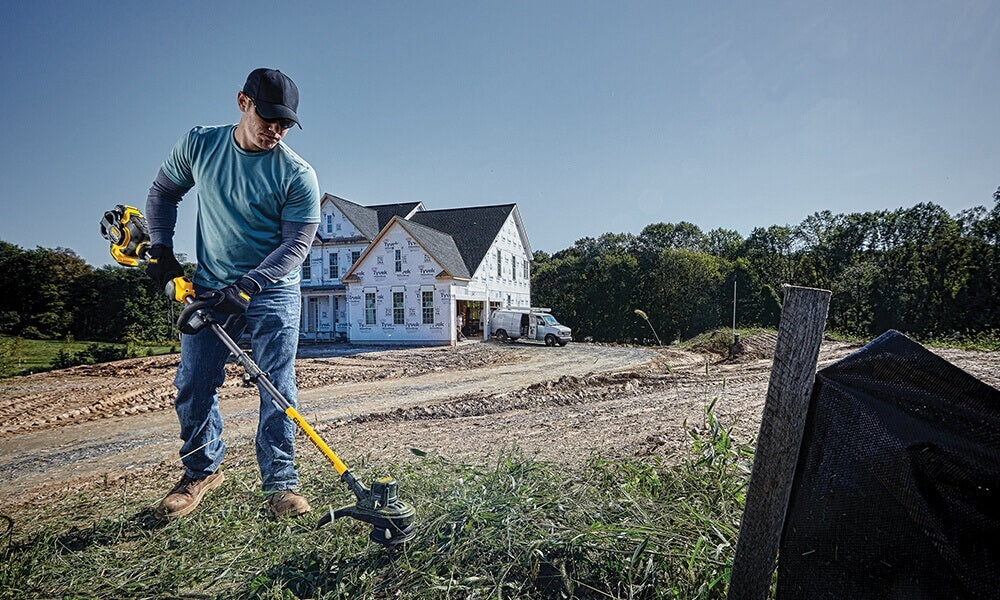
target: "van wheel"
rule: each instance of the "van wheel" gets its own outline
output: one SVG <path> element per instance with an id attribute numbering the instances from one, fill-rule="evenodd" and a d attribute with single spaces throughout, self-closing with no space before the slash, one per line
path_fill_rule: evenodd
<path id="1" fill-rule="evenodd" d="M 546 345 L 551 347 L 555 345 L 556 341 L 555 336 L 551 334 L 547 334 L 544 339 Z"/>
<path id="2" fill-rule="evenodd" d="M 495 337 L 501 342 L 505 343 L 509 341 L 509 337 L 506 331 L 501 329 L 495 333 Z"/>

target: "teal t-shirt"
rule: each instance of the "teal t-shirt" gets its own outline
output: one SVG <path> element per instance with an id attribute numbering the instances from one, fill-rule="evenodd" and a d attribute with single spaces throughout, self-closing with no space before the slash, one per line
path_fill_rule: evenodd
<path id="1" fill-rule="evenodd" d="M 198 185 L 198 206 L 196 236 L 197 267 L 194 282 L 210 288 L 220 288 L 232 283 L 256 267 L 281 244 L 280 222 L 318 223 L 320 219 L 320 191 L 315 173 L 311 166 L 281 141 L 274 149 L 262 152 L 248 152 L 239 147 L 233 136 L 235 125 L 211 127 L 195 127 L 179 140 L 162 166 L 163 173 L 177 185 L 188 188 Z M 299 269 L 295 269 L 272 286 L 285 286 L 299 283 Z"/>

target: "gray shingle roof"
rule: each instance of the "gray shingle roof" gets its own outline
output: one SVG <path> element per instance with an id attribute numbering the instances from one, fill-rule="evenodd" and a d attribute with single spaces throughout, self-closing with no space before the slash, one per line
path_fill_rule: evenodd
<path id="1" fill-rule="evenodd" d="M 422 247 L 437 261 L 448 274 L 457 278 L 471 279 L 471 274 L 466 265 L 453 237 L 445 233 L 420 224 L 400 218 L 398 222 L 414 239 Z"/>
<path id="2" fill-rule="evenodd" d="M 356 226 L 363 236 L 369 240 L 374 239 L 381 229 L 379 222 L 378 212 L 370 208 L 367 208 L 342 198 L 327 194 L 326 198 L 330 199 L 336 208 L 348 219 Z"/>
<path id="3" fill-rule="evenodd" d="M 398 216 L 403 220 L 415 209 L 421 206 L 421 202 L 410 202 L 408 203 L 385 204 L 379 205 L 370 205 L 366 207 L 377 212 L 379 232 L 391 220 L 393 216 Z"/>
<path id="4" fill-rule="evenodd" d="M 474 274 L 479 267 L 503 225 L 516 206 L 515 204 L 498 205 L 416 212 L 410 219 L 408 223 L 416 223 L 451 236 L 469 274 Z"/>

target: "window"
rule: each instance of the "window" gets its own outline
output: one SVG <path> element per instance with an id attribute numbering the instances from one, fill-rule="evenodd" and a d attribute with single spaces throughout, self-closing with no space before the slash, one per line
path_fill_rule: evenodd
<path id="1" fill-rule="evenodd" d="M 397 325 L 404 325 L 404 292 L 393 292 L 393 322 Z"/>
<path id="2" fill-rule="evenodd" d="M 329 255 L 329 277 L 332 279 L 339 279 L 339 253 L 333 253 Z"/>
<path id="3" fill-rule="evenodd" d="M 396 249 L 394 252 L 394 258 L 395 272 L 400 273 L 402 270 L 402 258 L 400 249 Z"/>
<path id="4" fill-rule="evenodd" d="M 499 279 L 502 275 L 502 255 L 500 250 L 498 248 L 497 253 L 497 276 Z"/>
<path id="5" fill-rule="evenodd" d="M 422 324 L 434 324 L 433 291 L 421 291 L 422 301 Z"/>
<path id="6" fill-rule="evenodd" d="M 359 251 L 351 251 L 351 265 L 356 264 L 360 256 L 361 252 Z"/>
<path id="7" fill-rule="evenodd" d="M 516 274 L 516 260 L 512 255 L 511 259 L 512 275 L 512 280 L 516 280 L 517 279 Z"/>
<path id="8" fill-rule="evenodd" d="M 525 279 L 530 279 L 529 272 L 529 261 L 524 259 L 523 264 L 523 274 Z"/>
<path id="9" fill-rule="evenodd" d="M 327 214 L 326 217 L 326 232 L 328 233 L 332 233 L 333 231 L 333 217 L 331 214 Z"/>
<path id="10" fill-rule="evenodd" d="M 336 225 L 336 231 L 341 231 L 341 223 L 338 222 Z"/>
<path id="11" fill-rule="evenodd" d="M 301 266 L 301 280 L 311 280 L 311 266 L 310 259 L 308 256 Z"/>
<path id="12" fill-rule="evenodd" d="M 365 321 L 366 325 L 374 325 L 376 321 L 375 293 L 365 293 Z"/>

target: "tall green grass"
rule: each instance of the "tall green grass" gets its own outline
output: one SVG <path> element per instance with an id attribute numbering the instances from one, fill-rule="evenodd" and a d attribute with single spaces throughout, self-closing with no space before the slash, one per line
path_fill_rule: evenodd
<path id="1" fill-rule="evenodd" d="M 400 481 L 401 498 L 417 507 L 417 537 L 401 549 L 387 550 L 368 541 L 369 526 L 348 519 L 316 531 L 316 513 L 296 521 L 275 521 L 264 516 L 256 486 L 256 465 L 249 459 L 227 469 L 227 481 L 191 516 L 162 526 L 151 519 L 151 508 L 172 482 L 169 474 L 160 473 L 76 495 L 13 515 L 17 522 L 11 540 L 1 540 L 0 598 L 417 598 L 724 598 L 751 458 L 751 448 L 735 445 L 710 412 L 686 454 L 669 460 L 657 457 L 615 459 L 593 455 L 585 466 L 570 468 L 531 458 L 511 447 L 488 463 L 458 462 L 430 455 L 388 464 L 362 458 L 355 471 L 364 479 L 390 472 Z M 304 492 L 318 510 L 352 500 L 329 467 L 312 460 L 300 466 Z"/>

